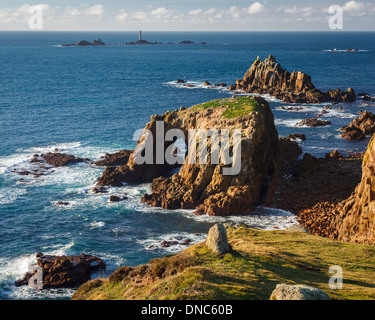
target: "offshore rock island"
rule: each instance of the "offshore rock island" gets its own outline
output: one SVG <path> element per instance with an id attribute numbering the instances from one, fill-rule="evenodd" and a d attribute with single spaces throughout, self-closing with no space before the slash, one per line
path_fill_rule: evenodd
<path id="1" fill-rule="evenodd" d="M 244 78 L 236 81 L 236 83 L 228 87 L 229 90 L 241 90 L 248 93 L 268 94 L 288 103 L 319 103 L 328 101 L 341 102 L 351 102 L 356 100 L 355 92 L 352 88 L 348 88 L 346 92 L 343 92 L 338 89 L 334 90 L 330 90 L 323 92 L 315 88 L 311 80 L 311 77 L 304 73 L 294 71 L 291 73 L 281 67 L 274 56 L 270 55 L 263 61 L 257 58 L 249 70 L 245 73 Z"/>

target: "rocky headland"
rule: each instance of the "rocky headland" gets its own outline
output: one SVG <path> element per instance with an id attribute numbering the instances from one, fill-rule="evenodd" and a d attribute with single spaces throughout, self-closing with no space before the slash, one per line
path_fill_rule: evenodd
<path id="1" fill-rule="evenodd" d="M 342 102 L 351 102 L 356 100 L 355 92 L 352 88 L 348 88 L 346 92 L 341 91 L 338 89 L 323 92 L 315 88 L 311 80 L 311 76 L 299 71 L 290 72 L 282 68 L 274 56 L 271 55 L 263 61 L 257 58 L 252 65 L 246 72 L 243 78 L 236 81 L 236 83 L 228 87 L 229 90 L 241 90 L 248 93 L 268 94 L 288 103 L 319 103 L 327 101 Z"/>

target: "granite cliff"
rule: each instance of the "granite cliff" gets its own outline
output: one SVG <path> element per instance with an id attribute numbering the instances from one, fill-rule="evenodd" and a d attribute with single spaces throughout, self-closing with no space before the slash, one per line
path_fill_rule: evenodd
<path id="1" fill-rule="evenodd" d="M 182 108 L 162 115 L 154 115 L 145 127 L 155 137 L 157 122 L 162 123 L 164 132 L 176 128 L 181 129 L 187 138 L 190 129 L 207 131 L 216 129 L 219 133 L 223 128 L 233 133 L 235 129 L 241 129 L 239 158 L 241 164 L 239 170 L 232 175 L 227 175 L 222 172 L 228 166 L 221 162 L 217 164 L 211 161 L 213 153 L 218 151 L 213 139 L 209 138 L 199 143 L 199 148 L 207 148 L 208 155 L 206 164 L 201 162 L 199 150 L 194 156 L 195 164 L 186 156 L 178 173 L 170 176 L 170 171 L 177 166 L 166 163 L 156 164 L 156 150 L 168 150 L 174 142 L 164 142 L 163 146 L 158 145 L 156 137 L 152 140 L 153 152 L 153 164 L 137 164 L 134 157 L 135 152 L 131 154 L 127 164 L 117 167 L 107 168 L 99 179 L 98 184 L 102 186 L 110 185 L 119 187 L 123 182 L 132 183 L 152 182 L 152 193 L 144 195 L 142 201 L 150 205 L 171 209 L 196 209 L 195 214 L 222 215 L 240 214 L 251 212 L 254 206 L 260 203 L 269 190 L 281 164 L 297 157 L 301 151 L 296 142 L 288 141 L 279 141 L 271 109 L 266 101 L 259 97 L 243 97 L 211 101 L 186 109 Z M 142 138 L 139 142 L 136 149 L 142 149 L 146 142 L 146 138 Z M 234 146 L 232 138 L 229 143 L 229 149 L 233 152 Z M 189 145 L 186 137 L 185 142 Z"/>

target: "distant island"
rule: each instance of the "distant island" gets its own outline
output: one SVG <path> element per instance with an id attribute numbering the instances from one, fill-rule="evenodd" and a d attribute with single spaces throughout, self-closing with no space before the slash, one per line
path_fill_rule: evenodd
<path id="1" fill-rule="evenodd" d="M 82 40 L 75 44 L 74 43 L 68 44 L 62 44 L 61 46 L 65 47 L 70 46 L 106 46 L 106 44 L 99 38 L 96 40 L 92 40 L 94 41 L 90 42 L 86 40 Z"/>
<path id="2" fill-rule="evenodd" d="M 131 41 L 133 42 L 124 43 L 124 45 L 155 45 L 162 44 L 162 42 L 150 42 L 146 40 L 143 40 L 142 37 L 142 31 L 139 31 L 139 39 L 135 42 Z"/>

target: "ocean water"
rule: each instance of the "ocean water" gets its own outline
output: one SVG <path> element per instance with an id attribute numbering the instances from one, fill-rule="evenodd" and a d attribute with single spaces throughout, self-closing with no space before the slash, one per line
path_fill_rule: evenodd
<path id="1" fill-rule="evenodd" d="M 51 174 L 37 178 L 24 177 L 13 173 L 14 169 L 29 169 L 32 155 L 57 149 L 67 153 L 96 160 L 108 152 L 134 147 L 133 132 L 142 128 L 152 115 L 214 99 L 230 97 L 233 93 L 223 89 L 208 89 L 203 86 L 204 81 L 232 84 L 246 72 L 258 55 L 262 60 L 272 53 L 287 70 L 301 70 L 311 75 L 314 85 L 321 90 L 352 87 L 355 91 L 375 94 L 375 33 L 287 33 L 144 33 L 143 37 L 148 41 L 175 42 L 189 40 L 209 43 L 205 45 L 122 46 L 121 43 L 136 40 L 138 33 L 122 32 L 0 32 L 0 299 L 68 299 L 74 291 L 68 289 L 41 291 L 14 287 L 14 280 L 22 276 L 33 261 L 35 252 L 50 254 L 94 254 L 104 259 L 108 267 L 105 272 L 94 276 L 106 276 L 122 265 L 136 265 L 148 262 L 152 258 L 180 251 L 184 246 L 160 247 L 160 241 L 187 238 L 194 243 L 204 240 L 210 226 L 219 221 L 243 222 L 260 229 L 282 228 L 296 221 L 290 213 L 275 209 L 259 208 L 250 216 L 224 218 L 216 217 L 196 217 L 188 210 L 166 210 L 148 207 L 140 202 L 141 196 L 151 188 L 148 184 L 110 189 L 109 194 L 94 194 L 89 192 L 104 169 L 85 163 L 55 169 Z M 374 105 L 364 105 L 360 99 L 353 103 L 342 103 L 342 112 L 335 107 L 321 118 L 332 121 L 332 125 L 320 128 L 295 127 L 297 121 L 317 115 L 324 105 L 289 105 L 266 96 L 272 108 L 279 135 L 285 136 L 291 133 L 304 133 L 308 139 L 300 144 L 304 151 L 320 157 L 336 148 L 343 152 L 365 150 L 368 140 L 352 142 L 341 139 L 338 129 L 358 116 L 358 110 L 375 111 Z M 85 39 L 91 41 L 99 37 L 112 46 L 100 47 L 60 47 L 64 43 L 70 43 Z M 119 203 L 108 203 L 109 195 L 129 193 L 129 199 Z M 181 77 L 197 87 L 188 89 L 173 82 Z M 286 111 L 280 107 L 303 106 L 301 111 Z M 57 206 L 58 201 L 68 202 L 69 206 Z M 356 48 L 359 52 L 346 52 L 346 48 Z M 330 52 L 334 47 L 339 51 Z"/>

